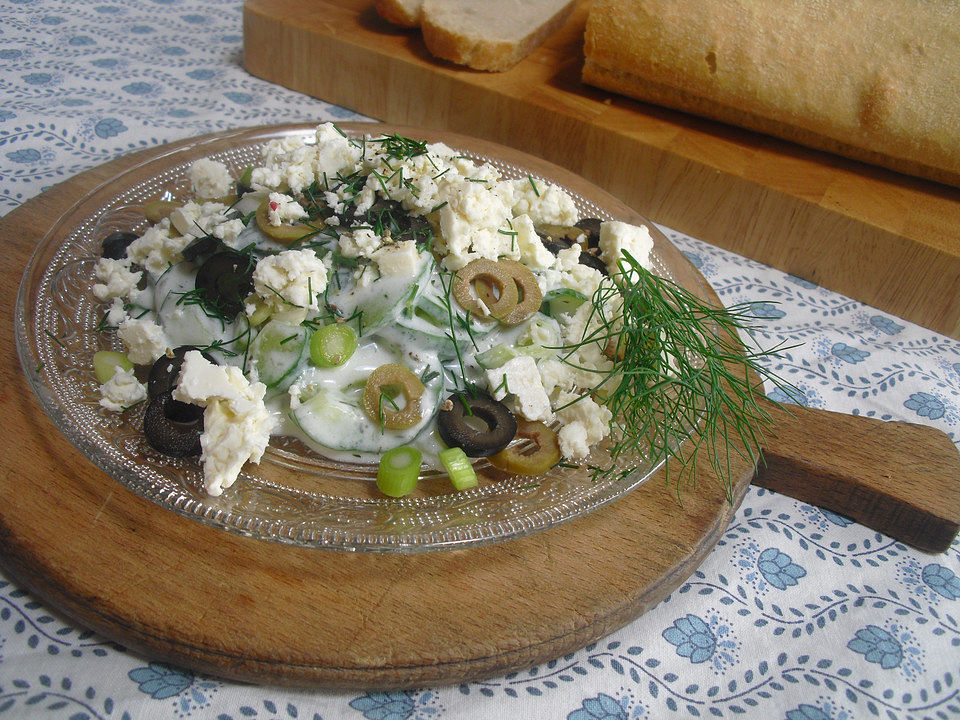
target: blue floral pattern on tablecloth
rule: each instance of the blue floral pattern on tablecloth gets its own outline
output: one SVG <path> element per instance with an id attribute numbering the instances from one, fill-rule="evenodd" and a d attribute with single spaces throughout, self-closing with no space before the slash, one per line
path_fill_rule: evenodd
<path id="1" fill-rule="evenodd" d="M 578 720 L 632 720 L 636 718 L 754 718 L 766 720 L 895 720 L 960 717 L 960 543 L 941 555 L 921 554 L 837 514 L 753 487 L 714 551 L 684 584 L 646 615 L 600 642 L 527 670 L 458 686 L 389 692 L 321 692 L 241 685 L 207 677 L 138 656 L 64 620 L 7 579 L 0 578 L 0 718 L 131 720 L 141 718 L 388 720 L 539 718 Z M 73 0 L 5 0 L 0 9 L 0 213 L 7 212 L 61 180 L 127 152 L 202 133 L 276 122 L 362 119 L 355 113 L 260 81 L 241 70 L 241 0 Z M 797 389 L 772 393 L 777 400 L 884 419 L 927 423 L 960 440 L 960 344 L 814 285 L 664 228 L 728 304 L 751 302 L 756 344 L 788 348 L 769 366 Z"/>

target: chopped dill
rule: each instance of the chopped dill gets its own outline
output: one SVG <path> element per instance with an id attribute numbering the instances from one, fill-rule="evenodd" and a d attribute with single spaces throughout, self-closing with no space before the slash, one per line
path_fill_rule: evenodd
<path id="1" fill-rule="evenodd" d="M 612 412 L 609 468 L 591 468 L 595 479 L 620 473 L 616 459 L 645 455 L 650 464 L 680 462 L 680 476 L 695 479 L 695 460 L 704 448 L 729 497 L 733 484 L 733 464 L 737 455 L 756 462 L 765 430 L 773 421 L 762 403 L 763 389 L 755 383 L 757 375 L 785 388 L 786 383 L 758 364 L 757 360 L 782 348 L 764 352 L 745 349 L 737 333 L 751 328 L 751 303 L 727 308 L 715 307 L 670 280 L 649 272 L 625 251 L 619 273 L 599 287 L 593 297 L 590 318 L 578 343 L 565 347 L 567 357 L 583 345 L 596 344 L 612 362 L 612 369 L 598 372 L 598 381 L 589 391 Z M 689 433 L 690 439 L 681 444 L 680 440 Z"/>
<path id="2" fill-rule="evenodd" d="M 57 337 L 50 331 L 45 329 L 43 332 L 52 340 L 59 346 L 64 349 L 66 348 L 62 341 Z"/>
<path id="3" fill-rule="evenodd" d="M 536 196 L 540 198 L 540 193 L 538 189 L 536 184 L 531 176 L 527 174 L 527 178 Z"/>

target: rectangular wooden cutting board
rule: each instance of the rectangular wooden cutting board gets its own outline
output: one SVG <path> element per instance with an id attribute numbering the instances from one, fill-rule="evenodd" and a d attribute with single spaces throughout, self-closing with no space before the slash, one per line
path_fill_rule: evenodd
<path id="1" fill-rule="evenodd" d="M 566 26 L 517 66 L 504 73 L 476 72 L 431 58 L 416 30 L 402 30 L 385 23 L 373 12 L 371 0 L 247 0 L 244 7 L 244 65 L 256 76 L 388 122 L 460 132 L 511 146 L 568 168 L 613 193 L 652 220 L 755 259 L 953 337 L 960 338 L 960 189 L 901 175 L 761 135 L 621 97 L 580 83 L 582 39 L 588 3 L 582 1 Z"/>

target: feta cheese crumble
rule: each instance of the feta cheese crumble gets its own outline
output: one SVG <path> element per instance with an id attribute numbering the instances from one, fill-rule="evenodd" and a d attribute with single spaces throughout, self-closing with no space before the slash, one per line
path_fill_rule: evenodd
<path id="1" fill-rule="evenodd" d="M 186 353 L 177 385 L 173 392 L 174 399 L 204 407 L 204 429 L 201 439 L 204 486 L 209 495 L 218 496 L 235 482 L 246 462 L 259 463 L 277 423 L 277 417 L 268 410 L 264 402 L 266 386 L 259 382 L 250 383 L 238 367 L 213 365 L 198 351 L 190 351 Z"/>
<path id="2" fill-rule="evenodd" d="M 264 306 L 274 315 L 294 324 L 302 322 L 308 313 L 319 311 L 322 295 L 327 286 L 328 266 L 311 250 L 288 250 L 260 259 L 253 273 L 254 290 Z"/>
<path id="3" fill-rule="evenodd" d="M 540 374 L 533 358 L 526 355 L 520 355 L 508 361 L 501 367 L 487 371 L 487 377 L 493 398 L 499 401 L 510 395 L 515 398 L 519 414 L 531 421 L 553 422 L 553 412 L 549 398 L 541 382 Z"/>
<path id="4" fill-rule="evenodd" d="M 124 370 L 117 368 L 112 377 L 106 382 L 100 385 L 100 397 L 99 404 L 106 409 L 117 412 L 121 412 L 146 399 L 147 395 L 147 387 L 138 381 L 134 375 L 134 369 Z"/>

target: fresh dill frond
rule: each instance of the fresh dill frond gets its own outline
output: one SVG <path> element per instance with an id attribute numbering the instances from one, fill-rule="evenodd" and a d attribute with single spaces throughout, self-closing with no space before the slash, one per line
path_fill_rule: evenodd
<path id="1" fill-rule="evenodd" d="M 610 466 L 593 468 L 594 479 L 620 476 L 623 471 L 618 458 L 644 457 L 652 466 L 677 462 L 682 466 L 678 478 L 695 480 L 697 456 L 705 450 L 715 473 L 731 497 L 734 482 L 733 469 L 738 455 L 754 464 L 760 456 L 764 432 L 772 426 L 772 418 L 763 403 L 764 391 L 757 378 L 766 378 L 782 389 L 789 385 L 762 366 L 759 360 L 784 348 L 765 351 L 746 349 L 738 333 L 749 331 L 755 319 L 751 303 L 719 308 L 670 280 L 646 270 L 626 252 L 618 274 L 600 286 L 591 300 L 592 308 L 581 340 L 564 348 L 566 363 L 576 350 L 592 343 L 611 360 L 612 368 L 598 372 L 596 384 L 589 391 L 611 411 Z"/>

